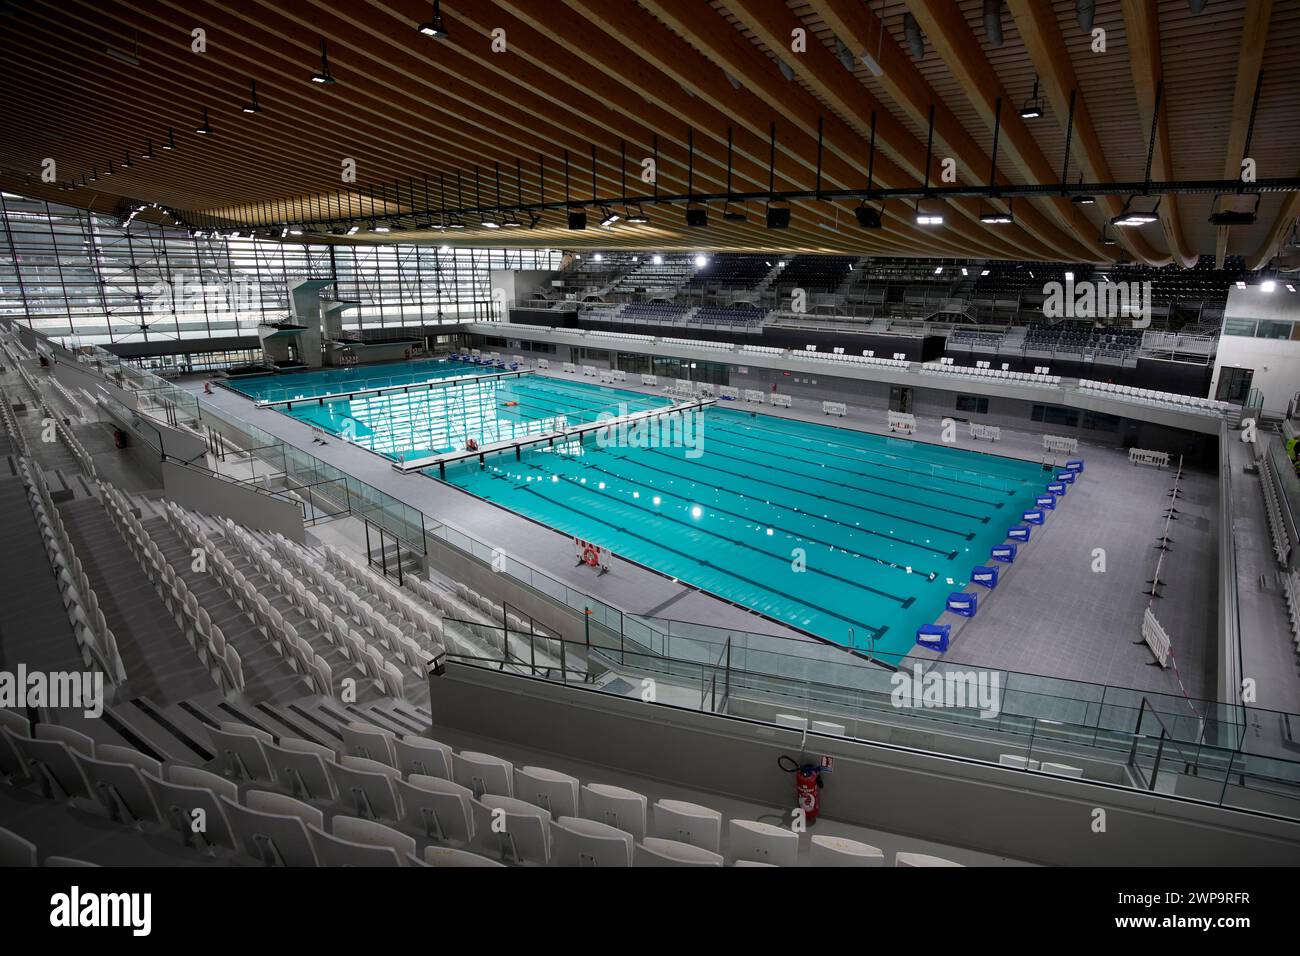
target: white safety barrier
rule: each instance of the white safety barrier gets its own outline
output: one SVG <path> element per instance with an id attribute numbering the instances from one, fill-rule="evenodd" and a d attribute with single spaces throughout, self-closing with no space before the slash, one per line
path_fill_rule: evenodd
<path id="1" fill-rule="evenodd" d="M 890 431 L 894 431 L 906 434 L 914 434 L 916 431 L 916 420 L 914 415 L 906 413 L 901 413 L 890 411 L 888 413 L 888 427 Z"/>
<path id="2" fill-rule="evenodd" d="M 1162 668 L 1167 667 L 1171 644 L 1169 636 L 1158 620 L 1149 606 L 1144 613 L 1142 625 L 1142 635 L 1157 661 Z"/>
<path id="3" fill-rule="evenodd" d="M 582 368 L 583 375 L 587 377 L 596 377 L 597 371 L 595 367 L 590 365 L 584 365 Z"/>
<path id="4" fill-rule="evenodd" d="M 646 374 L 641 374 L 641 384 L 649 386 L 658 386 L 658 378 L 656 375 Z"/>
<path id="5" fill-rule="evenodd" d="M 613 370 L 612 374 L 614 381 L 627 381 L 627 373 L 623 370 Z"/>
<path id="6" fill-rule="evenodd" d="M 773 393 L 771 399 L 772 406 L 787 407 L 792 407 L 792 400 L 790 396 L 781 394 Z"/>
<path id="7" fill-rule="evenodd" d="M 536 363 L 539 369 L 549 369 L 549 360 L 545 359 L 538 359 Z"/>
<path id="8" fill-rule="evenodd" d="M 575 536 L 573 540 L 577 565 L 598 568 L 601 575 L 612 569 L 612 553 L 607 549 L 584 539 Z"/>
<path id="9" fill-rule="evenodd" d="M 603 384 L 612 384 L 614 381 L 613 375 L 607 371 L 601 371 L 599 374 L 599 381 Z"/>
<path id="10" fill-rule="evenodd" d="M 987 439 L 995 442 L 1000 440 L 1000 427 L 996 426 L 992 426 L 971 422 L 969 426 L 971 437 L 977 439 Z"/>
<path id="11" fill-rule="evenodd" d="M 726 386 L 720 386 L 717 390 L 719 398 L 735 400 L 739 399 L 739 391 L 737 388 Z"/>
<path id="12" fill-rule="evenodd" d="M 562 368 L 563 371 L 567 373 L 576 373 L 577 369 L 575 364 L 570 362 L 564 362 Z"/>
<path id="13" fill-rule="evenodd" d="M 744 400 L 747 402 L 764 403 L 765 399 L 765 395 L 761 390 L 745 389 L 743 393 Z"/>
<path id="14" fill-rule="evenodd" d="M 833 414 L 843 417 L 847 415 L 847 406 L 843 403 L 824 401 L 822 406 L 824 413 L 829 415 Z"/>
<path id="15" fill-rule="evenodd" d="M 1129 454 L 1129 461 L 1134 464 L 1146 464 L 1161 467 L 1167 467 L 1169 463 L 1169 454 L 1165 452 L 1131 448 Z"/>
<path id="16" fill-rule="evenodd" d="M 1078 439 L 1044 434 L 1042 437 L 1043 446 L 1045 450 L 1056 452 L 1078 453 Z"/>
<path id="17" fill-rule="evenodd" d="M 696 383 L 696 395 L 703 396 L 714 397 L 714 385 L 707 383 Z"/>

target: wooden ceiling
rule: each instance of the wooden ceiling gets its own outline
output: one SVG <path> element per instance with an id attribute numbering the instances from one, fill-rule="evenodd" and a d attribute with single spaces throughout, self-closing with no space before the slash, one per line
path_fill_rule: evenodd
<path id="1" fill-rule="evenodd" d="M 989 41 L 982 0 L 451 0 L 440 5 L 448 37 L 431 39 L 416 30 L 432 13 L 428 0 L 129 0 L 0 0 L 0 78 L 8 95 L 0 124 L 0 184 L 8 190 L 111 213 L 132 199 L 235 221 L 278 221 L 305 196 L 311 213 L 369 215 L 368 189 L 375 187 L 377 217 L 423 205 L 425 176 L 436 206 L 439 175 L 449 184 L 447 206 L 496 204 L 495 165 L 500 164 L 502 204 L 564 200 L 563 155 L 570 153 L 572 198 L 588 203 L 589 228 L 570 232 L 562 210 L 546 211 L 535 228 L 410 231 L 355 235 L 347 241 L 426 241 L 451 244 L 660 250 L 743 249 L 941 257 L 1194 263 L 1200 254 L 1243 255 L 1252 267 L 1264 265 L 1290 236 L 1300 207 L 1296 193 L 1266 192 L 1255 225 L 1216 228 L 1207 223 L 1214 197 L 1205 193 L 1164 196 L 1157 225 L 1111 231 L 1123 245 L 1103 246 L 1098 237 L 1127 197 L 1101 196 L 1089 207 L 1055 194 L 1016 199 L 1013 225 L 984 225 L 979 214 L 1007 207 L 1005 200 L 948 197 L 942 227 L 916 226 L 911 202 L 890 200 L 882 230 L 859 229 L 852 200 L 795 200 L 789 229 L 766 229 L 763 202 L 742 203 L 748 222 L 723 221 L 721 203 L 710 204 L 709 227 L 688 229 L 681 205 L 645 206 L 649 224 L 601 228 L 591 198 L 591 146 L 596 144 L 596 192 L 606 200 L 650 190 L 638 177 L 657 137 L 659 193 L 687 193 L 688 130 L 693 130 L 692 194 L 725 192 L 728 126 L 734 137 L 733 191 L 767 194 L 770 127 L 777 123 L 775 190 L 814 188 L 819 120 L 824 130 L 823 189 L 865 189 L 872 116 L 876 114 L 875 186 L 914 189 L 925 179 L 930 108 L 935 109 L 929 182 L 939 184 L 942 158 L 953 157 L 959 184 L 988 183 L 996 98 L 1001 97 L 997 179 L 1004 186 L 1058 183 L 1062 171 L 1071 91 L 1076 91 L 1068 179 L 1102 182 L 1143 180 L 1156 86 L 1162 84 L 1153 180 L 1233 179 L 1248 138 L 1260 179 L 1300 176 L 1300 0 L 1213 0 L 1196 16 L 1186 0 L 1097 0 L 1092 26 L 1105 30 L 1106 52 L 1093 52 L 1072 0 L 1004 0 L 1000 46 Z M 1019 117 L 1037 78 L 1047 107 L 1041 119 Z M 55 159 L 58 180 L 79 183 L 71 191 L 40 182 L 44 159 Z M 334 84 L 313 84 L 324 37 Z M 919 58 L 909 44 L 903 20 L 910 13 L 924 38 Z M 343 160 L 356 161 L 356 186 L 341 182 Z M 193 30 L 205 30 L 206 52 L 193 52 Z M 790 48 L 796 29 L 807 31 L 806 51 Z M 262 112 L 246 115 L 253 80 Z M 196 134 L 206 106 L 212 133 Z M 538 191 L 539 156 L 546 166 L 545 192 Z M 865 51 L 881 65 L 877 76 L 861 58 Z M 462 174 L 462 199 L 455 203 L 456 170 Z M 1254 128 L 1250 108 L 1261 76 Z M 177 149 L 162 151 L 172 129 Z"/>

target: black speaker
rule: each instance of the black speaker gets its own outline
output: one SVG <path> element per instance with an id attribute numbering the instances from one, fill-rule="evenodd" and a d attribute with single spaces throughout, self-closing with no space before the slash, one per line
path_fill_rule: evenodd
<path id="1" fill-rule="evenodd" d="M 685 215 L 686 226 L 694 228 L 705 227 L 708 225 L 708 218 L 707 207 L 687 207 Z"/>
<path id="2" fill-rule="evenodd" d="M 768 229 L 785 229 L 789 227 L 791 219 L 791 209 L 787 206 L 768 206 L 766 215 L 767 225 Z"/>
<path id="3" fill-rule="evenodd" d="M 856 217 L 861 228 L 866 229 L 878 229 L 882 228 L 882 214 L 871 206 L 861 205 L 855 209 Z"/>
<path id="4" fill-rule="evenodd" d="M 568 228 L 571 230 L 582 230 L 586 228 L 587 222 L 587 214 L 585 210 L 570 210 L 568 214 Z"/>

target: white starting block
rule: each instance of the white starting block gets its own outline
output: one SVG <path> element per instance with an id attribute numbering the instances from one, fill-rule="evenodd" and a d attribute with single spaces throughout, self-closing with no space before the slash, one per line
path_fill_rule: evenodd
<path id="1" fill-rule="evenodd" d="M 764 403 L 765 399 L 765 395 L 761 390 L 745 389 L 743 395 L 745 401 L 755 403 Z"/>
<path id="2" fill-rule="evenodd" d="M 717 390 L 719 398 L 724 399 L 737 400 L 739 397 L 739 389 L 727 386 L 719 386 Z"/>
<path id="3" fill-rule="evenodd" d="M 831 415 L 837 415 L 843 418 L 847 413 L 847 406 L 843 403 L 824 401 L 822 404 L 824 414 Z"/>
<path id="4" fill-rule="evenodd" d="M 1000 440 L 1000 427 L 996 426 L 992 426 L 970 422 L 970 437 L 977 439 L 987 439 L 995 442 Z"/>
<path id="5" fill-rule="evenodd" d="M 1132 448 L 1129 452 L 1129 459 L 1131 463 L 1153 465 L 1157 467 L 1167 467 L 1169 463 L 1169 454 L 1165 452 Z"/>
<path id="6" fill-rule="evenodd" d="M 1053 452 L 1059 452 L 1078 453 L 1078 440 L 1075 438 L 1070 438 L 1044 434 L 1042 437 L 1043 446 L 1045 450 Z"/>
<path id="7" fill-rule="evenodd" d="M 787 408 L 792 407 L 792 400 L 790 396 L 776 393 L 773 393 L 771 399 L 771 404 L 774 406 L 785 407 Z"/>
<path id="8" fill-rule="evenodd" d="M 549 369 L 549 360 L 545 359 L 537 359 L 536 365 L 540 369 Z"/>
<path id="9" fill-rule="evenodd" d="M 658 377 L 655 375 L 642 373 L 640 377 L 641 379 L 641 384 L 647 386 L 658 386 Z"/>
<path id="10" fill-rule="evenodd" d="M 916 433 L 916 421 L 915 416 L 909 413 L 901 413 L 890 411 L 888 413 L 888 430 L 910 435 Z"/>
<path id="11" fill-rule="evenodd" d="M 583 375 L 587 377 L 597 377 L 597 370 L 594 366 L 588 365 L 584 365 L 582 369 Z"/>
<path id="12" fill-rule="evenodd" d="M 562 366 L 562 370 L 567 373 L 576 373 L 577 369 L 575 364 L 570 362 L 564 362 Z"/>

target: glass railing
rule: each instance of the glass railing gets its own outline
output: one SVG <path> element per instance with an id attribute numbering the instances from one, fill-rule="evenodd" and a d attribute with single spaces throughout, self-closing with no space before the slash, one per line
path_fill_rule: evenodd
<path id="1" fill-rule="evenodd" d="M 1233 723 L 1190 717 L 1186 701 L 1142 692 L 1000 672 L 1012 685 L 998 695 L 993 709 L 974 699 L 967 705 L 905 706 L 892 694 L 898 677 L 863 664 L 867 686 L 846 686 L 792 677 L 752 673 L 737 666 L 735 646 L 726 644 L 709 658 L 683 660 L 627 645 L 615 647 L 584 641 L 550 641 L 550 661 L 563 660 L 562 665 L 529 666 L 523 659 L 529 636 L 512 630 L 517 652 L 509 656 L 449 654 L 449 660 L 570 684 L 579 684 L 604 693 L 789 727 L 992 763 L 1039 774 L 1084 777 L 1090 781 L 1300 820 L 1300 761 L 1283 753 L 1261 754 L 1244 747 Z M 1250 720 L 1258 725 L 1297 719 L 1293 716 L 1251 707 Z M 1089 699 L 1053 694 L 1066 686 L 1087 692 Z M 1050 682 L 1042 687 L 1026 686 L 1028 680 Z M 672 645 L 677 651 L 687 645 L 679 637 Z"/>

